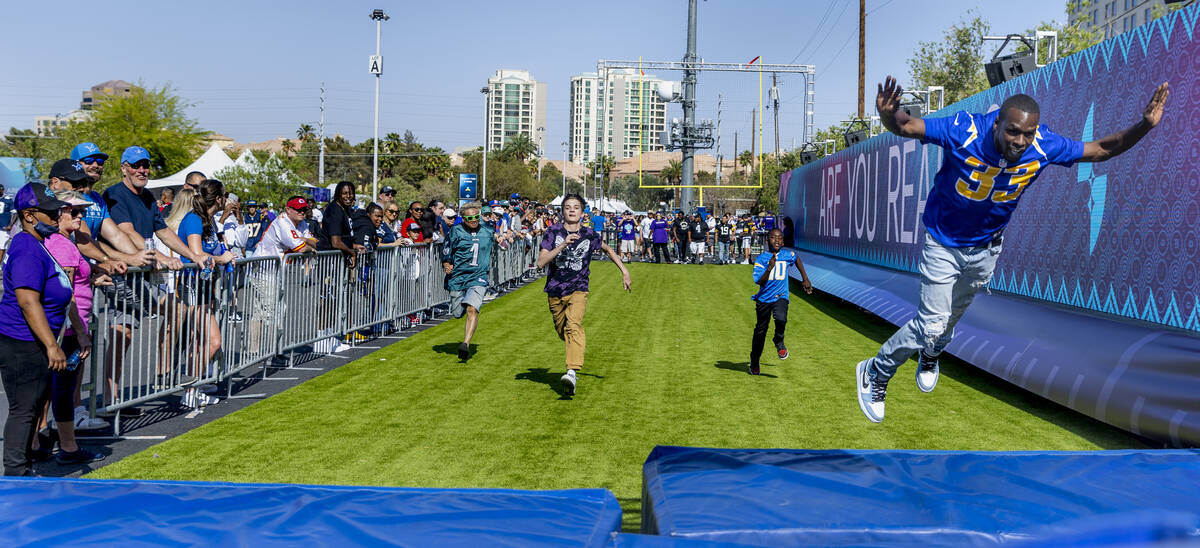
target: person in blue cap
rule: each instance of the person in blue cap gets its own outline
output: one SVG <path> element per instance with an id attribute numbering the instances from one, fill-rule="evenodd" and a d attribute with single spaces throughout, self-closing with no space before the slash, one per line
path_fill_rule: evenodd
<path id="1" fill-rule="evenodd" d="M 109 155 L 101 151 L 94 143 L 86 142 L 75 145 L 70 154 L 70 159 L 75 160 L 87 175 L 86 179 L 71 178 L 70 182 L 72 189 L 78 191 L 91 203 L 84 212 L 84 224 L 78 233 L 86 234 L 86 239 L 96 240 L 104 255 L 99 257 L 84 250 L 84 254 L 103 263 L 109 263 L 111 258 L 121 262 L 128 266 L 135 267 L 145 266 L 153 262 L 153 253 L 146 251 L 142 241 L 129 238 L 127 234 L 119 229 L 112 219 L 107 205 L 101 194 L 93 190 L 94 185 L 101 180 Z M 119 268 L 111 273 L 120 274 L 124 273 L 124 269 Z"/>

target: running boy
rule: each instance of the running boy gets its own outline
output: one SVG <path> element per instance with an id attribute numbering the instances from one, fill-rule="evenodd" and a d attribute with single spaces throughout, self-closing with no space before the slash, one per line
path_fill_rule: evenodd
<path id="1" fill-rule="evenodd" d="M 801 260 L 791 249 L 783 249 L 783 232 L 777 228 L 769 231 L 767 235 L 767 249 L 756 258 L 753 270 L 753 280 L 759 287 L 759 291 L 752 297 L 756 304 L 756 322 L 753 332 L 750 360 L 750 374 L 757 376 L 760 372 L 760 359 L 770 318 L 774 317 L 775 325 L 773 341 L 777 349 L 779 359 L 786 359 L 789 354 L 784 342 L 789 300 L 789 266 L 794 264 L 801 273 L 803 290 L 808 294 L 812 294 L 812 287 Z"/>
<path id="2" fill-rule="evenodd" d="M 598 249 L 610 258 L 621 272 L 623 286 L 626 291 L 631 291 L 631 279 L 628 271 L 615 251 L 605 244 L 598 233 L 581 225 L 584 205 L 583 198 L 576 194 L 567 194 L 562 201 L 563 222 L 551 226 L 544 235 L 537 264 L 538 268 L 549 267 L 545 289 L 556 331 L 565 344 L 565 359 L 567 371 L 560 379 L 566 395 L 574 395 L 577 383 L 577 371 L 582 368 L 585 349 L 585 335 L 582 324 L 587 303 L 591 256 L 594 249 Z"/>
<path id="3" fill-rule="evenodd" d="M 478 324 L 478 315 L 489 283 L 490 261 L 495 241 L 494 231 L 481 223 L 480 205 L 472 203 L 461 208 L 463 223 L 454 226 L 443 248 L 442 264 L 446 275 L 445 286 L 449 290 L 451 299 L 451 312 L 456 319 L 466 316 L 464 338 L 458 349 L 458 358 L 465 361 L 470 355 L 470 342 Z"/>

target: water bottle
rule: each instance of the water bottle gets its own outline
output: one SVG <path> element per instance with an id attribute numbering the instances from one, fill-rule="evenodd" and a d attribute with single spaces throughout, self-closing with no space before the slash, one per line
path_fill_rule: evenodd
<path id="1" fill-rule="evenodd" d="M 147 251 L 154 252 L 155 249 L 154 240 L 151 236 L 151 238 L 144 238 L 144 249 Z M 152 271 L 155 267 L 155 261 L 151 260 L 151 262 L 147 265 Z"/>
<path id="2" fill-rule="evenodd" d="M 213 266 L 214 262 L 212 258 L 210 257 L 205 259 L 200 275 L 201 279 L 207 281 L 212 279 L 213 273 Z"/>
<path id="3" fill-rule="evenodd" d="M 67 357 L 66 362 L 66 367 L 67 371 L 75 371 L 81 363 L 80 352 L 77 348 L 71 355 Z"/>

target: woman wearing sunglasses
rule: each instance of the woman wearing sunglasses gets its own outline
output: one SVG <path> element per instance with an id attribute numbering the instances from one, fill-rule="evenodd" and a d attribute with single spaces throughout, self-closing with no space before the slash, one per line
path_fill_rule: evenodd
<path id="1" fill-rule="evenodd" d="M 71 205 L 56 198 L 54 192 L 41 183 L 29 183 L 19 190 L 14 200 L 22 230 L 14 236 L 6 254 L 3 270 L 4 293 L 0 300 L 0 375 L 10 407 L 4 430 L 3 462 L 5 475 L 33 475 L 31 453 L 36 431 L 36 416 L 46 401 L 51 372 L 67 369 L 67 359 L 57 335 L 67 321 L 72 300 L 72 281 L 44 246 L 47 237 L 58 232 L 59 211 Z M 81 323 L 75 323 L 81 359 L 89 354 L 91 345 Z M 72 322 L 79 322 L 78 314 L 70 314 Z"/>

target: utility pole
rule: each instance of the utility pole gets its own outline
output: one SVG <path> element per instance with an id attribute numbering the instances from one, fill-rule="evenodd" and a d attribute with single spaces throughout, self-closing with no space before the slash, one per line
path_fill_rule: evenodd
<path id="1" fill-rule="evenodd" d="M 720 130 L 722 106 L 722 95 L 718 95 L 717 113 L 716 136 L 716 158 L 717 162 L 716 167 L 716 184 L 721 184 L 722 175 L 721 174 L 721 168 L 722 158 L 720 150 Z"/>
<path id="2" fill-rule="evenodd" d="M 692 202 L 693 189 L 685 187 L 693 185 L 694 159 L 694 146 L 690 140 L 692 131 L 695 126 L 695 90 L 698 72 L 693 68 L 684 69 L 684 77 L 682 81 L 683 93 L 682 107 L 684 118 L 681 133 L 684 141 L 681 147 L 682 155 L 681 167 L 682 171 L 681 183 L 682 183 L 680 208 L 686 210 Z M 689 0 L 688 12 L 687 47 L 683 61 L 688 64 L 697 62 L 696 47 L 696 22 L 697 0 Z"/>
<path id="3" fill-rule="evenodd" d="M 750 167 L 752 173 L 755 165 L 754 163 L 758 161 L 756 145 L 757 125 L 756 117 L 757 111 L 752 109 L 752 130 L 751 137 L 752 141 L 751 145 L 752 159 Z"/>
<path id="4" fill-rule="evenodd" d="M 865 72 L 865 0 L 859 0 L 859 55 L 858 78 L 858 119 L 863 119 L 865 115 L 864 106 Z"/>
<path id="5" fill-rule="evenodd" d="M 325 82 L 321 83 L 321 110 L 319 126 L 319 155 L 318 178 L 318 184 L 321 188 L 325 188 L 325 141 L 324 132 L 325 110 Z"/>
<path id="6" fill-rule="evenodd" d="M 735 131 L 734 138 L 734 155 L 733 155 L 735 166 L 735 173 L 739 172 L 739 161 L 738 136 L 738 132 Z"/>
<path id="7" fill-rule="evenodd" d="M 770 90 L 770 97 L 772 101 L 773 116 L 775 137 L 775 146 L 774 150 L 777 161 L 780 156 L 780 149 L 779 126 L 778 120 L 779 114 L 779 96 L 777 86 L 777 76 L 774 72 L 772 75 L 772 86 Z"/>
<path id="8" fill-rule="evenodd" d="M 378 192 L 378 157 L 379 107 L 380 78 L 382 71 L 382 61 L 380 53 L 381 33 L 381 22 L 389 19 L 382 9 L 374 9 L 369 17 L 377 22 L 377 31 L 376 52 L 371 64 L 371 70 L 376 76 L 375 86 L 374 113 L 373 163 L 373 179 L 372 198 L 377 200 Z"/>
<path id="9" fill-rule="evenodd" d="M 562 173 L 562 192 L 561 196 L 565 198 L 566 192 L 566 175 L 565 175 L 567 159 L 567 148 L 568 144 L 567 140 L 562 142 L 563 152 L 563 161 L 561 173 Z"/>

